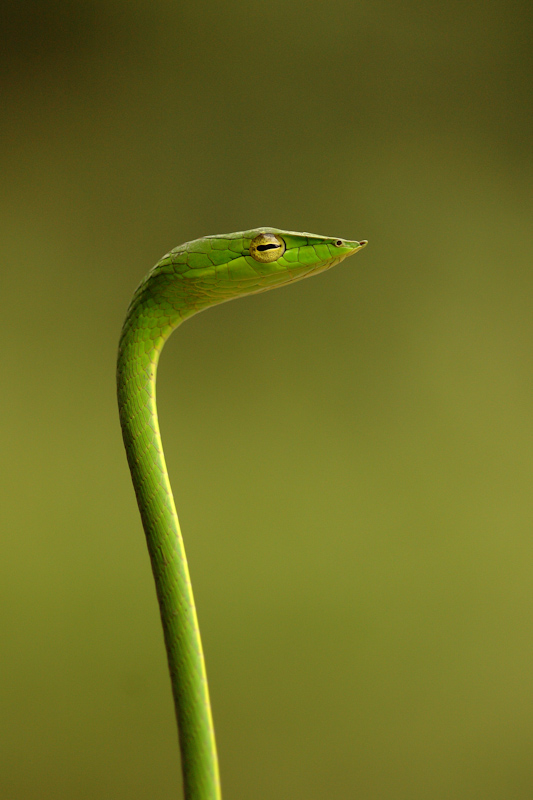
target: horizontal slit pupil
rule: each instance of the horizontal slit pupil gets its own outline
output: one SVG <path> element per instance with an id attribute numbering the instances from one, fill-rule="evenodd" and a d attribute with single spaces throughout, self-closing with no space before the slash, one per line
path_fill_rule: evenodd
<path id="1" fill-rule="evenodd" d="M 280 245 L 278 244 L 267 244 L 263 245 L 258 245 L 257 248 L 258 251 L 264 251 L 272 249 L 276 249 L 280 247 Z"/>

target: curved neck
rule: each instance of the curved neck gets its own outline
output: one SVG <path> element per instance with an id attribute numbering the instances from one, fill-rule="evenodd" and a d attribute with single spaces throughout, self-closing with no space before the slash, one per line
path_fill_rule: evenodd
<path id="1" fill-rule="evenodd" d="M 181 313 L 167 304 L 155 300 L 146 283 L 140 287 L 133 300 L 121 335 L 117 368 L 117 385 L 120 417 L 124 441 L 138 504 L 146 536 L 161 614 L 178 724 L 185 798 L 189 800 L 220 800 L 219 774 L 204 660 L 195 606 L 184 547 L 165 461 L 159 428 L 156 403 L 156 374 L 159 357 L 165 342 L 172 332 L 192 311 Z"/>

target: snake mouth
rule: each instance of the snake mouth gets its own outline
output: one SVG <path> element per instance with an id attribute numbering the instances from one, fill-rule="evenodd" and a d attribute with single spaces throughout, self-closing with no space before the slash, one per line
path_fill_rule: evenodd
<path id="1" fill-rule="evenodd" d="M 368 244 L 368 240 L 362 240 L 358 242 L 353 242 L 354 246 L 349 253 L 349 255 L 351 255 L 357 252 Z"/>

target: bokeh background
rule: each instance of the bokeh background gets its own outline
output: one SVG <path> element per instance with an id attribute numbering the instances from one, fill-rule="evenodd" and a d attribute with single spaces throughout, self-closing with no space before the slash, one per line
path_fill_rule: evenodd
<path id="1" fill-rule="evenodd" d="M 119 432 L 113 381 L 116 344 L 129 298 L 144 273 L 171 247 L 199 236 L 267 225 L 371 241 L 367 249 L 331 272 L 278 291 L 224 305 L 188 321 L 166 347 L 158 374 L 161 427 L 189 558 L 205 646 L 226 800 L 462 800 L 529 800 L 533 795 L 532 305 L 532 7 L 530 2 L 343 0 L 149 2 L 145 0 L 8 0 L 2 4 L 1 163 L 3 386 L 1 405 L 0 709 L 1 713 L 0 797 L 6 800 L 135 800 L 181 796 L 175 725 L 152 577 Z"/>

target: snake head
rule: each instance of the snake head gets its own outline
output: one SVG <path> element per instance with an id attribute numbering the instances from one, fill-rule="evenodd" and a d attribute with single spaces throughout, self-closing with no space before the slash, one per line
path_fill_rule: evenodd
<path id="1" fill-rule="evenodd" d="M 181 319 L 214 305 L 249 294 L 260 293 L 310 276 L 328 269 L 360 250 L 368 243 L 364 240 L 354 241 L 306 233 L 293 232 L 269 227 L 262 227 L 238 233 L 209 236 L 189 242 L 174 249 L 161 260 L 147 277 L 150 291 L 173 307 Z"/>
<path id="2" fill-rule="evenodd" d="M 260 292 L 307 277 L 330 268 L 364 247 L 367 241 L 353 241 L 336 238 L 289 231 L 268 227 L 262 227 L 239 233 L 219 236 L 209 236 L 191 243 L 188 248 L 190 255 L 195 252 L 202 253 L 212 262 L 217 278 L 214 282 L 234 297 Z M 209 278 L 216 276 L 204 275 Z"/>

